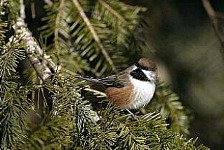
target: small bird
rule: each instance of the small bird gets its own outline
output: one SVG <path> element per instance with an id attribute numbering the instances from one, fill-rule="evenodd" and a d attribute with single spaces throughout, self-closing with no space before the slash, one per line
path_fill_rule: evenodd
<path id="1" fill-rule="evenodd" d="M 87 81 L 91 83 L 90 85 L 92 89 L 100 91 L 105 93 L 109 100 L 109 101 L 122 109 L 136 109 L 142 107 L 143 107 L 149 103 L 153 96 L 155 91 L 156 86 L 157 72 L 157 68 L 156 64 L 152 61 L 147 59 L 148 58 L 141 58 L 137 63 L 131 66 L 123 71 L 118 73 L 119 74 L 109 76 L 104 78 L 96 79 L 91 77 L 87 77 L 79 76 L 78 77 Z"/>

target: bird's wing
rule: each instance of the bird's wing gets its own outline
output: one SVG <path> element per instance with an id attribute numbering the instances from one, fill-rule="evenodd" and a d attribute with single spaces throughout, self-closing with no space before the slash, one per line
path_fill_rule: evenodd
<path id="1" fill-rule="evenodd" d="M 121 79 L 120 81 L 117 75 L 113 75 L 103 78 L 99 79 L 100 83 L 101 83 L 107 87 L 118 87 L 116 88 L 124 87 L 124 83 L 125 84 Z"/>
<path id="2" fill-rule="evenodd" d="M 78 75 L 77 77 L 81 79 L 85 80 L 91 84 L 91 86 L 97 87 L 98 86 L 104 86 L 105 88 L 110 87 L 112 87 L 121 88 L 125 86 L 128 73 L 124 72 L 120 72 L 119 74 L 109 76 L 102 78 L 97 79 L 92 77 L 82 76 Z"/>
<path id="3" fill-rule="evenodd" d="M 121 88 L 125 86 L 128 80 L 128 72 L 126 71 L 125 71 L 118 73 L 119 74 L 109 76 L 104 78 L 99 79 L 99 81 L 101 81 L 104 85 L 108 87 L 112 87 Z"/>

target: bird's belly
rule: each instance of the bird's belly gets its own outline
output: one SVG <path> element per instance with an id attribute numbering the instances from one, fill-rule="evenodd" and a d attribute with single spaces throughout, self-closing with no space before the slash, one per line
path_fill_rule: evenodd
<path id="1" fill-rule="evenodd" d="M 134 86 L 134 89 L 135 93 L 129 105 L 127 105 L 127 108 L 134 109 L 136 109 L 140 107 L 143 107 L 148 104 L 151 100 L 154 94 L 155 90 L 155 84 L 153 83 L 141 81 L 135 81 L 137 82 L 132 82 Z"/>
<path id="2" fill-rule="evenodd" d="M 132 101 L 129 107 L 132 108 L 130 109 L 136 108 L 136 109 L 140 107 L 143 107 L 148 104 L 151 100 L 154 94 L 155 88 L 151 88 L 151 89 L 146 92 L 147 91 L 139 91 L 137 92 L 135 97 L 133 97 Z"/>

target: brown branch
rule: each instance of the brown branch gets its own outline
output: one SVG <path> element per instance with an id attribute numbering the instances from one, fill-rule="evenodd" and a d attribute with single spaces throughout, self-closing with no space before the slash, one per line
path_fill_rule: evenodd
<path id="1" fill-rule="evenodd" d="M 23 41 L 26 48 L 26 53 L 29 59 L 29 60 L 40 78 L 44 81 L 51 75 L 51 70 L 47 67 L 46 63 L 44 63 L 45 61 L 40 62 L 38 55 L 40 55 L 40 52 L 41 50 L 39 46 L 36 42 L 32 36 L 31 32 L 28 30 L 26 25 L 23 19 L 22 18 L 18 18 L 16 23 L 13 27 L 15 31 L 16 35 L 22 36 L 23 37 Z"/>
<path id="2" fill-rule="evenodd" d="M 20 1 L 20 17 L 23 19 L 25 19 L 26 15 L 25 17 L 25 5 L 22 3 L 25 1 L 21 0 Z"/>
<path id="3" fill-rule="evenodd" d="M 13 27 L 17 36 L 21 36 L 23 40 L 23 42 L 25 46 L 26 53 L 28 57 L 29 60 L 40 78 L 44 81 L 50 77 L 52 73 L 51 70 L 53 70 L 55 71 L 57 67 L 54 63 L 50 58 L 50 57 L 45 54 L 36 41 L 33 37 L 32 34 L 27 27 L 27 26 L 24 20 L 25 18 L 25 7 L 23 3 L 23 0 L 20 0 L 20 16 L 17 20 Z"/>
<path id="4" fill-rule="evenodd" d="M 112 68 L 113 71 L 116 72 L 117 72 L 117 70 L 112 60 L 108 54 L 102 43 L 95 30 L 90 22 L 83 9 L 79 3 L 78 0 L 73 0 L 74 5 L 75 5 L 79 12 L 79 13 L 83 20 L 85 22 L 91 33 L 92 34 L 95 41 L 98 45 L 102 52 L 102 53 Z"/>
<path id="5" fill-rule="evenodd" d="M 36 18 L 36 13 L 35 4 L 34 0 L 32 0 L 30 6 L 31 4 L 31 10 L 32 18 Z"/>
<path id="6" fill-rule="evenodd" d="M 215 28 L 216 29 L 218 29 L 218 22 L 217 18 L 216 13 L 212 7 L 209 1 L 210 0 L 201 0 L 205 10 L 206 10 L 207 13 Z"/>
<path id="7" fill-rule="evenodd" d="M 220 49 L 222 56 L 224 62 L 224 39 L 222 38 L 221 31 L 219 29 L 218 19 L 217 15 L 215 11 L 211 5 L 209 1 L 210 0 L 201 0 L 204 8 L 211 21 L 211 23 L 212 23 L 215 34 L 217 37 L 221 45 L 221 49 Z"/>
<path id="8" fill-rule="evenodd" d="M 60 26 L 60 19 L 63 19 L 61 15 L 62 14 L 61 11 L 63 8 L 65 0 L 61 0 L 60 3 L 58 10 L 57 17 L 56 15 L 55 25 L 56 27 L 54 33 L 54 45 L 56 52 L 56 57 L 58 58 L 60 54 L 58 53 L 60 53 L 59 42 L 59 33 L 58 26 Z M 60 59 L 58 59 L 58 63 L 60 66 L 61 62 L 60 64 Z"/>

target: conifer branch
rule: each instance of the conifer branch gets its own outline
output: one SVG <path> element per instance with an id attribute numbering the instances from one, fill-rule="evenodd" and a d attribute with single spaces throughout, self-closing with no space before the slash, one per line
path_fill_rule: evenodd
<path id="1" fill-rule="evenodd" d="M 47 5 L 52 6 L 53 4 L 54 3 L 50 0 L 44 0 L 44 1 Z"/>
<path id="2" fill-rule="evenodd" d="M 55 44 L 54 44 L 56 52 L 57 57 L 59 57 L 59 51 L 60 49 L 59 42 L 60 44 L 59 39 L 59 30 L 58 26 L 60 26 L 61 12 L 61 11 L 63 8 L 65 0 L 62 0 L 60 3 L 58 10 L 57 17 L 56 15 L 55 25 L 56 27 L 54 33 L 55 39 L 54 40 Z"/>
<path id="3" fill-rule="evenodd" d="M 122 22 L 126 24 L 127 22 L 118 12 L 111 7 L 105 2 L 102 0 L 98 0 L 101 5 L 108 9 L 109 12 L 110 10 L 111 14 L 112 14 L 116 17 Z"/>
<path id="4" fill-rule="evenodd" d="M 32 35 L 27 26 L 24 20 L 25 16 L 23 0 L 5 0 L 5 3 L 12 3 L 12 5 L 7 5 L 7 10 L 10 10 L 9 14 L 13 20 L 7 19 L 7 24 L 0 21 L 0 47 L 4 49 L 0 55 L 0 142 L 0 149 L 130 149 L 134 150 L 141 149 L 167 149 L 208 150 L 208 148 L 201 146 L 195 146 L 195 140 L 188 140 L 176 132 L 176 125 L 178 131 L 189 127 L 185 123 L 185 115 L 183 112 L 183 108 L 177 96 L 170 91 L 163 84 L 158 90 L 156 103 L 151 104 L 148 108 L 155 107 L 152 111 L 148 112 L 144 116 L 136 110 L 137 120 L 133 120 L 122 110 L 104 101 L 89 103 L 87 98 L 82 97 L 83 89 L 87 86 L 83 82 L 76 78 L 76 74 L 66 68 L 62 68 L 59 74 L 51 74 L 58 68 L 46 54 Z M 99 38 L 106 49 L 108 54 L 113 54 L 108 58 L 114 58 L 112 63 L 119 64 L 118 60 L 123 61 L 120 52 L 124 52 L 124 56 L 130 58 L 134 58 L 126 55 L 127 50 L 122 50 L 117 47 L 125 44 L 130 53 L 134 50 L 128 46 L 135 41 L 129 38 L 137 25 L 139 17 L 138 14 L 140 7 L 132 7 L 130 11 L 128 6 L 119 0 L 109 1 L 97 0 L 93 9 L 86 9 L 92 0 L 82 0 L 82 8 L 77 0 L 57 0 L 59 1 L 44 0 L 53 2 L 49 9 L 49 14 L 45 28 L 46 37 L 54 37 L 55 29 L 58 35 L 58 46 L 60 54 L 58 59 L 67 60 L 64 64 L 70 64 L 73 68 L 76 64 L 84 68 L 87 63 L 94 66 L 96 61 L 100 61 L 99 66 L 94 70 L 98 71 L 98 68 L 110 68 L 102 52 L 87 23 L 88 22 L 94 32 Z M 35 70 L 38 75 L 41 79 L 37 86 L 36 81 L 28 84 L 20 85 L 23 79 L 18 72 L 18 65 L 21 60 L 25 58 L 25 54 Z M 49 97 L 52 103 L 52 110 L 48 113 L 43 111 L 44 115 L 39 118 L 39 114 L 36 110 L 40 105 L 39 101 Z M 6 30 L 14 23 L 15 34 L 9 39 L 5 36 Z M 91 89 L 85 89 L 98 98 L 107 96 L 105 94 Z M 168 129 L 166 120 L 167 116 L 173 119 L 174 126 Z M 89 62 L 81 64 L 72 58 L 81 59 L 88 59 Z M 86 22 L 78 9 L 74 5 L 76 1 L 87 20 Z M 36 80 L 37 75 L 30 73 L 27 77 L 32 80 Z M 81 52 L 86 51 L 86 55 L 76 54 L 79 56 L 71 56 L 75 53 Z M 125 24 L 121 21 L 118 17 L 122 17 L 127 23 Z M 120 39 L 126 39 L 117 42 L 118 33 Z M 68 44 L 68 40 L 75 43 L 74 45 Z M 43 82 L 50 77 L 51 82 Z M 47 42 L 47 46 L 51 48 L 52 44 Z M 151 112 L 160 110 L 161 114 Z M 47 109 L 47 105 L 43 105 L 43 109 Z M 1 74 L 5 74 L 6 78 L 2 77 Z M 66 57 L 62 58 L 65 52 Z M 88 19 L 85 14 L 89 14 Z M 26 72 L 30 69 L 25 68 Z"/>
<path id="5" fill-rule="evenodd" d="M 19 18 L 18 18 L 16 23 L 14 26 L 15 33 L 24 37 L 23 40 L 25 41 L 23 41 L 26 47 L 26 53 L 29 59 L 29 60 L 40 78 L 44 81 L 51 75 L 51 71 L 47 66 L 46 61 L 42 61 L 37 58 L 38 53 L 39 55 L 42 54 L 42 50 L 41 49 L 32 36 L 31 32 L 28 30 L 26 25 L 23 19 L 21 17 Z"/>
<path id="6" fill-rule="evenodd" d="M 52 73 L 51 70 L 56 70 L 57 67 L 56 66 L 50 58 L 50 57 L 45 54 L 33 37 L 32 34 L 27 27 L 27 26 L 24 20 L 25 18 L 25 7 L 23 3 L 23 0 L 20 0 L 20 18 L 19 16 L 14 26 L 13 27 L 15 31 L 16 35 L 19 35 L 23 37 L 23 41 L 25 45 L 26 49 L 26 53 L 32 65 L 40 78 L 44 81 L 48 78 L 49 78 Z"/>
<path id="7" fill-rule="evenodd" d="M 224 61 L 224 39 L 221 34 L 220 31 L 218 19 L 218 17 L 215 11 L 212 7 L 209 1 L 210 0 L 201 0 L 204 8 L 206 12 L 210 19 L 213 26 L 214 32 L 219 41 L 221 45 L 221 49 L 220 49 L 223 61 Z"/>
<path id="8" fill-rule="evenodd" d="M 78 1 L 79 0 L 73 0 L 74 5 L 75 5 L 78 10 L 80 15 L 85 23 L 92 34 L 94 39 L 98 45 L 102 52 L 102 53 L 108 62 L 111 66 L 113 71 L 116 72 L 117 72 L 117 70 L 112 60 L 108 54 L 102 43 L 95 30 L 91 24 L 82 7 Z"/>
<path id="9" fill-rule="evenodd" d="M 24 1 L 22 0 L 20 0 L 20 17 L 24 20 L 26 16 L 25 13 L 25 8 Z"/>

